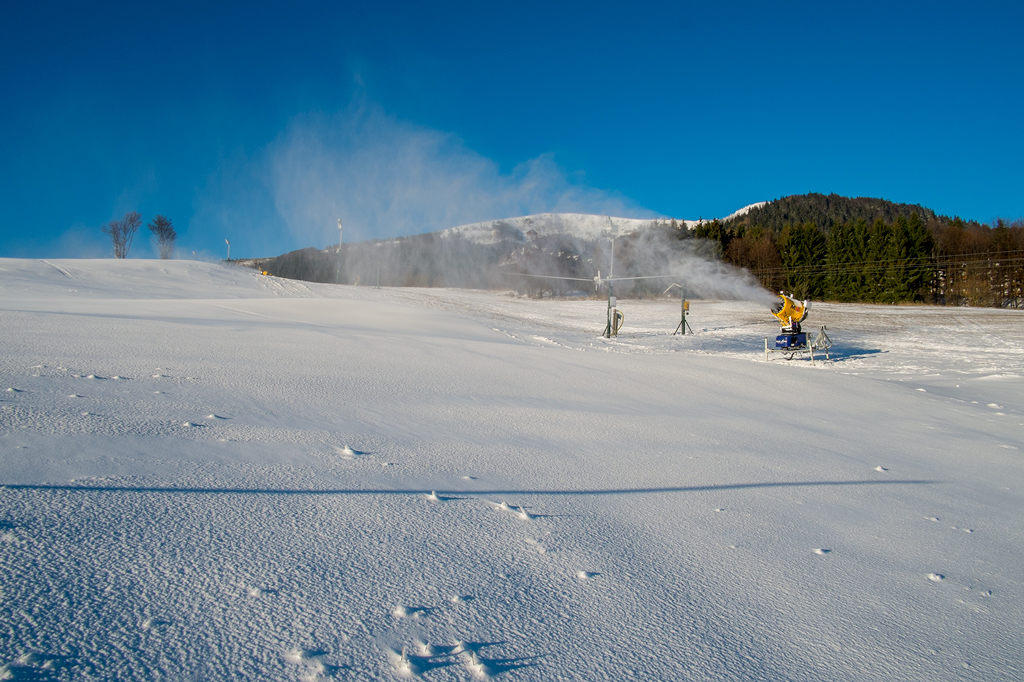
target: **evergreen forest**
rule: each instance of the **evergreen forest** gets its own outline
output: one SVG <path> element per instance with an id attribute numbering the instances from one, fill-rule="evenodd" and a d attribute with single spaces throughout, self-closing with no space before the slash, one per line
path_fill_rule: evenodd
<path id="1" fill-rule="evenodd" d="M 721 259 L 750 271 L 767 289 L 789 293 L 799 298 L 845 302 L 902 303 L 921 302 L 931 304 L 1012 307 L 1024 306 L 1024 221 L 995 220 L 992 226 L 937 215 L 924 207 L 864 198 L 851 199 L 834 195 L 810 194 L 783 198 L 766 204 L 732 220 L 703 222 L 693 230 L 694 238 L 712 240 Z"/>

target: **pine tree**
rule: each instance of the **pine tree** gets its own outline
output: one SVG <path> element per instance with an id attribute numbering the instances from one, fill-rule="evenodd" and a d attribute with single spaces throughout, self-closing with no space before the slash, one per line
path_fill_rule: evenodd
<path id="1" fill-rule="evenodd" d="M 910 252 L 909 284 L 914 296 L 914 300 L 925 300 L 926 296 L 930 298 L 934 287 L 935 271 L 933 264 L 933 258 L 934 240 L 919 216 L 915 211 L 906 222 L 911 243 Z"/>
<path id="2" fill-rule="evenodd" d="M 868 283 L 867 261 L 870 257 L 870 233 L 866 220 L 858 219 L 848 227 L 847 246 L 847 261 L 849 274 L 847 300 L 852 301 L 861 301 L 868 300 L 870 293 L 870 287 Z"/>
<path id="3" fill-rule="evenodd" d="M 796 298 L 814 298 L 820 296 L 823 291 L 824 276 L 822 270 L 826 256 L 826 240 L 824 234 L 812 222 L 801 225 L 786 225 L 779 237 L 779 249 L 786 274 L 786 288 Z"/>
<path id="4" fill-rule="evenodd" d="M 879 302 L 890 303 L 906 302 L 913 299 L 913 293 L 911 289 L 908 274 L 910 270 L 910 256 L 912 244 L 906 218 L 900 214 L 888 229 L 889 233 L 882 252 L 884 265 L 880 298 Z"/>
<path id="5" fill-rule="evenodd" d="M 884 302 L 885 294 L 883 283 L 885 270 L 886 248 L 891 228 L 879 217 L 871 227 L 868 234 L 864 272 L 864 285 L 862 300 L 874 302 Z"/>
<path id="6" fill-rule="evenodd" d="M 827 243 L 825 235 L 814 223 L 808 222 L 803 225 L 802 232 L 802 259 L 804 266 L 805 298 L 819 298 L 823 295 L 825 279 L 823 269 L 826 259 L 826 249 Z"/>
<path id="7" fill-rule="evenodd" d="M 848 302 L 855 299 L 852 289 L 851 275 L 848 265 L 850 261 L 850 236 L 852 229 L 850 225 L 846 223 L 834 225 L 827 238 L 826 245 L 826 269 L 825 296 L 832 300 Z"/>

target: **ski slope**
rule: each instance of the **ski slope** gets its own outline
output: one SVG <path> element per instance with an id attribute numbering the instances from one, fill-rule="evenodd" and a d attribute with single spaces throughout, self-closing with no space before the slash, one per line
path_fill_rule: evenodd
<path id="1" fill-rule="evenodd" d="M 763 338 L 777 333 L 768 311 L 747 302 L 694 301 L 689 321 L 696 334 L 675 337 L 679 300 L 619 301 L 627 319 L 618 339 L 603 340 L 604 300 L 531 300 L 500 292 L 365 288 L 288 281 L 226 266 L 188 261 L 3 260 L 0 268 L 0 679 L 465 680 L 1024 680 L 1020 633 L 1024 617 L 1024 316 L 1018 311 L 815 304 L 807 324 L 826 324 L 837 346 L 830 362 L 763 360 Z"/>

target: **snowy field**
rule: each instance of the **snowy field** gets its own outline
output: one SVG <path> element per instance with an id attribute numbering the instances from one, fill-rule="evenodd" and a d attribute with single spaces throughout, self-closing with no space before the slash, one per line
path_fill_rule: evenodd
<path id="1" fill-rule="evenodd" d="M 758 304 L 694 301 L 689 320 L 696 334 L 675 337 L 679 300 L 619 301 L 627 319 L 618 340 L 599 338 L 606 314 L 601 300 L 531 300 L 493 292 L 339 287 L 288 281 L 219 265 L 185 261 L 0 261 L 0 679 L 79 680 L 499 679 L 504 680 L 1023 680 L 1024 659 L 1024 313 L 998 310 L 815 304 L 806 326 L 826 324 L 836 346 L 829 362 L 763 360 L 763 338 L 778 333 L 774 318 Z"/>

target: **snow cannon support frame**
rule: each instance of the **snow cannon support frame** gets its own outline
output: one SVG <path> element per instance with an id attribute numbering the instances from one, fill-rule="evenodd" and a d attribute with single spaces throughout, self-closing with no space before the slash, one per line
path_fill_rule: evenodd
<path id="1" fill-rule="evenodd" d="M 765 361 L 770 360 L 770 354 L 781 353 L 788 356 L 785 360 L 791 360 L 798 355 L 804 353 L 809 354 L 812 366 L 815 362 L 814 350 L 824 353 L 826 360 L 830 360 L 829 350 L 832 346 L 832 342 L 826 331 L 826 326 L 822 325 L 818 332 L 791 334 L 793 333 L 781 334 L 777 337 L 774 349 L 769 347 L 768 337 L 764 337 L 765 349 Z M 806 340 L 802 344 L 790 346 L 780 346 L 780 340 L 793 338 L 791 337 L 800 337 Z"/>

